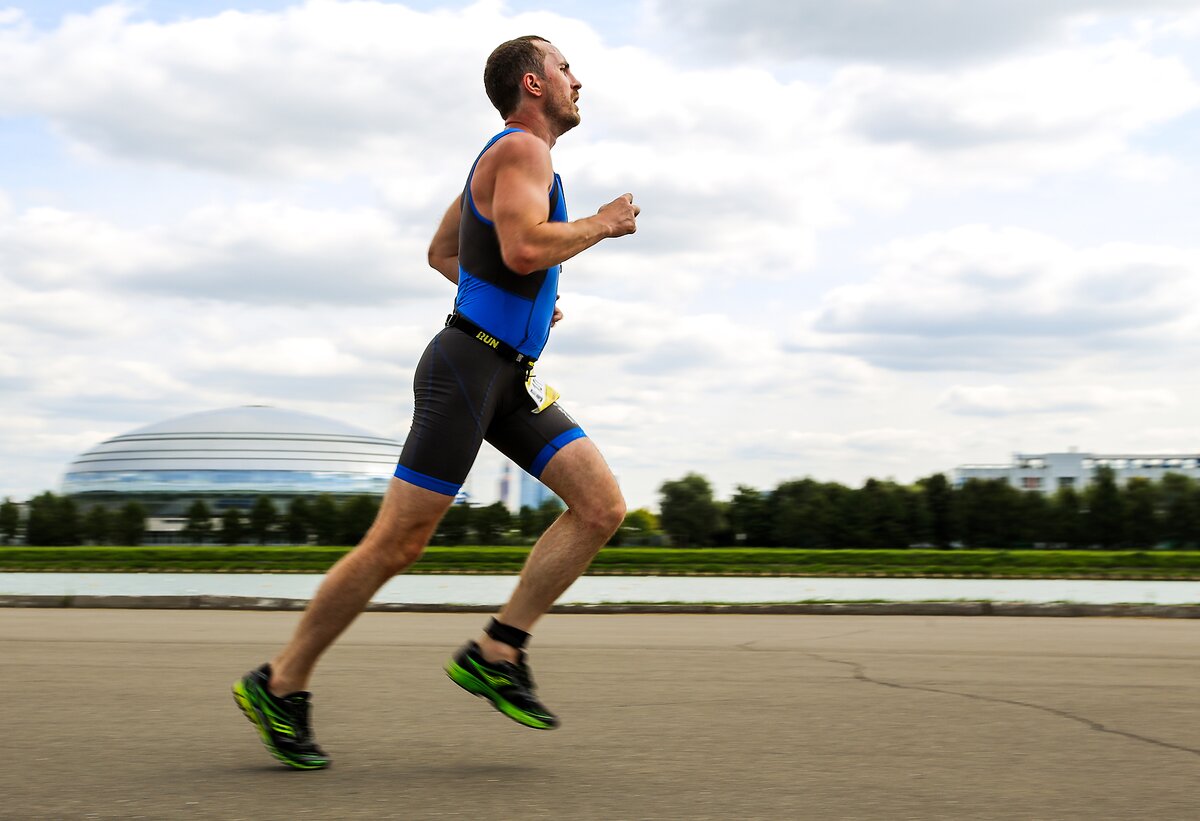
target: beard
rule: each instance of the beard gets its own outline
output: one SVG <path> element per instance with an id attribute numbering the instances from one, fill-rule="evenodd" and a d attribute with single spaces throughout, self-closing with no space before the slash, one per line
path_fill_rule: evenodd
<path id="1" fill-rule="evenodd" d="M 556 101 L 554 105 L 547 111 L 548 118 L 560 135 L 580 124 L 581 116 L 575 104 L 568 96 Z"/>

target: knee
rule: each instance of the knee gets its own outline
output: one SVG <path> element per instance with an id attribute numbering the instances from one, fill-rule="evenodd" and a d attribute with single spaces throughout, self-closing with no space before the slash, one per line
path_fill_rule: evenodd
<path id="1" fill-rule="evenodd" d="M 380 562 L 388 576 L 394 576 L 401 573 L 421 558 L 426 545 L 413 543 L 399 543 L 387 546 L 380 550 Z"/>
<path id="2" fill-rule="evenodd" d="M 623 523 L 626 512 L 626 503 L 619 493 L 607 499 L 601 499 L 581 510 L 577 511 L 590 528 L 608 538 L 618 530 Z"/>
<path id="3" fill-rule="evenodd" d="M 420 559 L 425 550 L 426 540 L 411 531 L 375 528 L 368 535 L 362 546 L 374 554 L 376 564 L 390 577 L 399 574 Z"/>

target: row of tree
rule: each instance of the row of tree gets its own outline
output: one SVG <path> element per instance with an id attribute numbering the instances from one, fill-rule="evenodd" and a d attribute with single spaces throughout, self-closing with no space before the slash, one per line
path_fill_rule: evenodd
<path id="1" fill-rule="evenodd" d="M 956 488 L 940 472 L 909 485 L 870 479 L 859 489 L 808 479 L 784 482 L 769 492 L 741 485 L 728 502 L 714 500 L 709 480 L 695 473 L 661 485 L 661 526 L 674 544 L 682 546 L 725 545 L 888 549 L 915 546 L 999 548 L 1043 547 L 1086 548 L 1200 547 L 1200 484 L 1181 474 L 1167 474 L 1158 482 L 1136 477 L 1119 487 L 1111 468 L 1099 468 L 1087 488 L 1061 487 L 1052 495 L 1015 489 L 1005 480 L 970 480 Z"/>
<path id="2" fill-rule="evenodd" d="M 22 531 L 26 544 L 52 546 L 80 544 L 85 541 L 96 543 L 140 544 L 144 538 L 147 510 L 137 502 L 128 502 L 112 510 L 104 507 L 94 507 L 81 515 L 78 507 L 71 498 L 45 492 L 31 499 L 28 504 L 27 516 L 22 526 L 17 505 L 9 499 L 0 504 L 0 540 L 5 544 L 11 544 Z"/>
<path id="3" fill-rule="evenodd" d="M 675 546 L 740 545 L 770 547 L 893 549 L 914 546 L 1004 548 L 1035 547 L 1080 548 L 1174 547 L 1200 549 L 1200 484 L 1183 474 L 1167 474 L 1158 482 L 1137 477 L 1118 487 L 1113 470 L 1101 467 L 1086 488 L 1062 487 L 1053 495 L 1016 490 L 1005 480 L 970 480 L 956 488 L 940 473 L 907 485 L 871 479 L 860 488 L 806 479 L 783 482 L 768 492 L 740 484 L 729 501 L 715 500 L 709 480 L 695 473 L 661 485 L 661 517 L 643 509 L 631 511 L 610 544 L 655 545 L 667 539 Z M 314 499 L 296 498 L 282 512 L 264 495 L 246 510 L 230 506 L 217 513 L 200 499 L 187 512 L 183 538 L 190 543 L 356 544 L 366 532 L 378 511 L 379 498 L 363 495 L 342 500 L 324 494 Z M 134 501 L 112 510 L 96 505 L 81 515 L 71 498 L 45 493 L 31 500 L 24 528 L 25 542 L 34 545 L 139 544 L 143 540 L 146 511 Z M 446 513 L 432 540 L 434 544 L 528 544 L 538 537 L 563 510 L 554 498 L 537 509 L 526 507 L 513 516 L 501 502 L 486 506 L 455 505 Z M 7 500 L 0 507 L 0 538 L 10 543 L 21 529 L 16 505 Z"/>
<path id="4" fill-rule="evenodd" d="M 282 511 L 268 496 L 259 496 L 248 509 L 230 505 L 217 512 L 204 500 L 196 500 L 189 506 L 180 538 L 189 544 L 291 544 L 354 545 L 366 534 L 378 511 L 379 497 L 360 495 L 340 500 L 327 494 L 310 499 L 294 497 Z M 17 506 L 9 500 L 0 505 L 0 539 L 9 544 L 23 533 L 26 544 L 51 546 L 86 544 L 140 545 L 145 537 L 146 509 L 134 501 L 112 509 L 98 504 L 81 513 L 74 499 L 46 492 L 30 500 L 23 530 Z M 462 504 L 452 506 L 441 521 L 431 542 L 443 545 L 481 544 L 492 545 L 532 543 L 562 513 L 562 503 L 552 498 L 537 508 L 523 507 L 515 516 L 501 503 L 477 507 Z M 648 510 L 631 511 L 612 543 L 651 544 L 660 539 L 656 519 Z"/>
<path id="5" fill-rule="evenodd" d="M 279 543 L 290 544 L 356 544 L 365 534 L 374 520 L 379 507 L 379 497 L 363 494 L 339 500 L 326 493 L 311 499 L 300 497 L 292 498 L 281 512 L 269 496 L 259 496 L 248 510 L 228 504 L 217 515 L 204 500 L 195 500 L 187 511 L 185 524 L 181 534 L 185 542 L 196 544 L 216 543 L 231 545 L 253 542 L 259 544 Z"/>
<path id="6" fill-rule="evenodd" d="M 312 499 L 294 498 L 282 513 L 268 496 L 259 496 L 247 510 L 232 505 L 215 512 L 204 500 L 195 500 L 188 509 L 181 535 L 183 541 L 195 544 L 217 543 L 231 545 L 253 542 L 260 544 L 276 543 L 307 544 L 314 540 L 322 544 L 354 544 L 364 535 L 374 519 L 379 505 L 378 497 L 362 495 L 338 501 L 327 494 Z M 23 526 L 25 544 L 51 546 L 86 544 L 139 545 L 146 539 L 147 510 L 138 502 L 128 502 L 114 508 L 101 505 L 89 506 L 84 513 L 72 498 L 45 492 L 31 499 Z M 17 507 L 9 500 L 0 505 L 0 539 L 9 544 L 23 531 Z"/>

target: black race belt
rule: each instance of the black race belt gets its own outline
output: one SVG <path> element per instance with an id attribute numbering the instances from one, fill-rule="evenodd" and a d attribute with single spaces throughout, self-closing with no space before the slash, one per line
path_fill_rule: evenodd
<path id="1" fill-rule="evenodd" d="M 451 313 L 446 320 L 446 326 L 460 329 L 507 360 L 522 364 L 531 369 L 536 361 L 489 333 L 459 313 Z"/>

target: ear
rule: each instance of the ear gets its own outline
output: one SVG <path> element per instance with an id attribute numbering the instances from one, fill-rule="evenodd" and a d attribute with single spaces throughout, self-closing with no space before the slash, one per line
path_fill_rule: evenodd
<path id="1" fill-rule="evenodd" d="M 523 78 L 523 84 L 526 90 L 534 96 L 540 96 L 541 92 L 541 79 L 536 75 L 531 72 L 525 74 Z"/>

